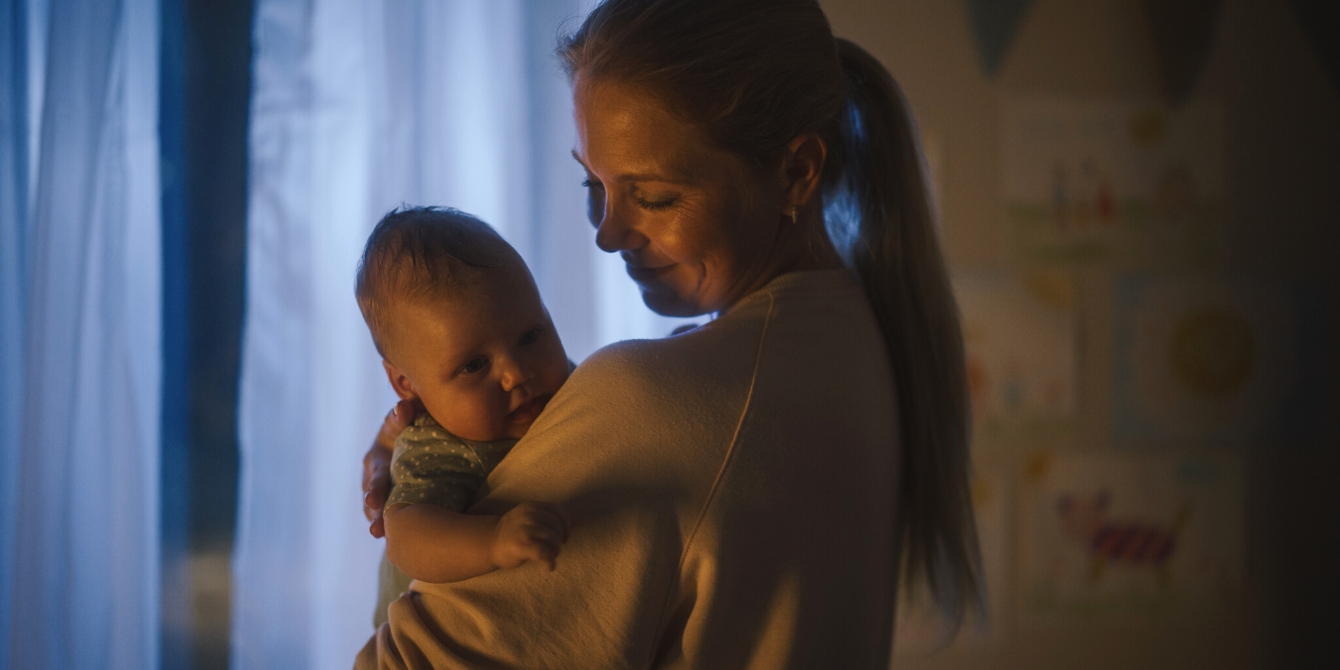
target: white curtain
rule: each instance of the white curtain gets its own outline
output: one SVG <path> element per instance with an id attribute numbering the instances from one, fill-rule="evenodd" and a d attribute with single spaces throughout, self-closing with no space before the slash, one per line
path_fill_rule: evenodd
<path id="1" fill-rule="evenodd" d="M 0 665 L 18 669 L 153 668 L 158 664 L 158 478 L 160 271 L 157 111 L 157 3 L 150 0 L 0 0 L 0 305 L 0 599 Z"/>
<path id="2" fill-rule="evenodd" d="M 234 557 L 233 668 L 347 668 L 370 634 L 380 542 L 370 537 L 359 505 L 360 461 L 393 398 L 352 295 L 353 274 L 367 234 L 382 214 L 401 204 L 453 206 L 479 216 L 497 228 L 529 262 L 567 348 L 576 361 L 612 340 L 665 335 L 679 322 L 654 315 L 643 306 L 619 259 L 597 251 L 586 219 L 582 171 L 570 155 L 573 137 L 569 91 L 552 53 L 561 28 L 571 29 L 589 3 L 581 0 L 385 0 L 258 0 L 254 30 L 254 84 L 251 113 L 247 312 L 244 335 L 239 428 L 242 462 L 238 541 Z"/>

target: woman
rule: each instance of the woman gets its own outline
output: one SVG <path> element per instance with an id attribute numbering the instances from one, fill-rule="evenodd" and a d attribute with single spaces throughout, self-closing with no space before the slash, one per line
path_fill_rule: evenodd
<path id="1" fill-rule="evenodd" d="M 559 47 L 573 85 L 578 141 L 573 154 L 588 172 L 589 214 L 600 249 L 621 255 L 650 308 L 666 315 L 719 314 L 710 324 L 665 340 L 623 342 L 596 352 L 580 367 L 489 481 L 490 492 L 473 509 L 493 514 L 527 498 L 563 504 L 576 523 L 555 572 L 524 568 L 448 585 L 423 585 L 391 605 L 390 620 L 361 653 L 357 667 L 759 667 L 888 667 L 896 574 L 923 580 L 954 619 L 977 600 L 976 543 L 967 488 L 964 371 L 956 313 L 933 232 L 914 131 L 897 87 L 881 65 L 856 45 L 835 38 L 814 0 L 607 0 Z M 364 464 L 370 511 L 384 499 L 387 448 L 407 417 L 392 415 Z"/>

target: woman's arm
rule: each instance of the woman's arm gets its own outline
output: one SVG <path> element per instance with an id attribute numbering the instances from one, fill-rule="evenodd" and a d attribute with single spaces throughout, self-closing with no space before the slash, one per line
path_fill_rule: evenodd
<path id="1" fill-rule="evenodd" d="M 432 504 L 394 505 L 384 513 L 388 558 L 407 575 L 418 580 L 433 583 L 455 582 L 485 574 L 497 569 L 515 568 L 528 560 L 540 562 L 553 571 L 560 546 L 567 540 L 570 523 L 559 506 L 526 501 L 501 516 L 460 514 Z"/>
<path id="2" fill-rule="evenodd" d="M 578 526 L 562 547 L 561 566 L 552 572 L 535 564 L 494 572 L 453 584 L 420 583 L 414 600 L 403 599 L 391 605 L 391 622 L 361 654 L 358 669 L 405 667 L 401 658 L 419 658 L 423 667 L 646 667 L 659 646 L 666 597 L 677 598 L 676 577 L 684 539 L 721 464 L 720 448 L 730 440 L 742 410 L 748 379 L 733 384 L 737 367 L 750 371 L 754 358 L 727 349 L 721 355 L 661 356 L 674 339 L 617 345 L 592 355 L 576 370 L 527 433 L 489 475 L 486 494 L 471 506 L 472 513 L 502 515 L 527 499 L 559 502 Z M 696 398 L 688 391 L 705 385 L 720 387 L 726 387 L 707 402 L 681 403 Z M 684 374 L 697 367 L 709 369 L 704 374 Z"/>

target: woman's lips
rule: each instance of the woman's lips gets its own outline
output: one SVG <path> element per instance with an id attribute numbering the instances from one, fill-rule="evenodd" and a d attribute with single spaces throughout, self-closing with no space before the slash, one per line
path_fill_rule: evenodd
<path id="1" fill-rule="evenodd" d="M 546 394 L 535 398 L 523 404 L 508 414 L 507 419 L 509 423 L 518 424 L 527 424 L 533 422 L 543 410 L 552 396 L 552 394 Z"/>

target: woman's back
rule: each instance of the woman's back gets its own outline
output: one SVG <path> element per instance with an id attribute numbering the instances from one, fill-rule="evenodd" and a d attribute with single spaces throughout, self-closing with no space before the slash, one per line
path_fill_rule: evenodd
<path id="1" fill-rule="evenodd" d="M 359 667 L 665 667 L 886 667 L 892 621 L 897 427 L 885 348 L 859 286 L 846 270 L 785 274 L 737 304 L 728 314 L 693 332 L 664 340 L 621 343 L 598 352 L 577 370 L 526 436 L 489 478 L 490 491 L 474 510 L 494 514 L 528 498 L 562 503 L 577 524 L 553 574 L 533 564 L 450 585 L 421 584 L 391 607 L 390 622 L 359 658 Z"/>
<path id="2" fill-rule="evenodd" d="M 857 283 L 844 270 L 783 275 L 736 309 L 766 313 L 749 403 L 699 527 L 688 547 L 676 598 L 683 610 L 666 624 L 665 639 L 673 646 L 663 652 L 663 666 L 739 668 L 886 667 L 892 621 L 893 527 L 897 426 L 890 410 L 895 404 L 882 341 Z"/>

